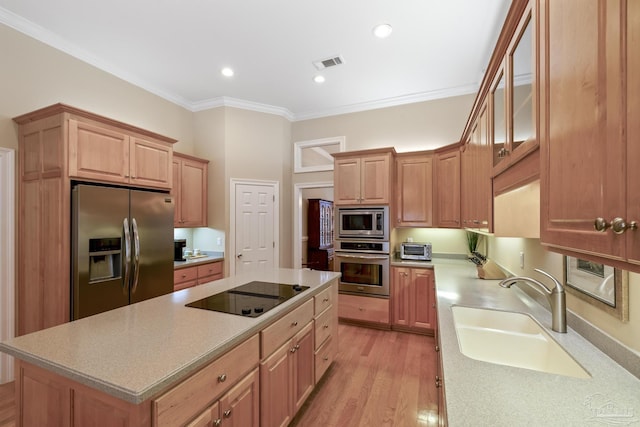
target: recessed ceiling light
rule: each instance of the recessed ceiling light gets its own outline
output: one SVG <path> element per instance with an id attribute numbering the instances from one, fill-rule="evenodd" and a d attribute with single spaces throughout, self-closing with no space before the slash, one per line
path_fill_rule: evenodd
<path id="1" fill-rule="evenodd" d="M 389 36 L 393 30 L 391 25 L 386 23 L 384 24 L 380 24 L 374 27 L 373 29 L 373 33 L 376 37 L 381 38 L 385 38 Z"/>
<path id="2" fill-rule="evenodd" d="M 222 75 L 226 76 L 227 77 L 231 77 L 235 74 L 234 73 L 233 69 L 229 68 L 230 67 L 226 67 L 221 70 Z"/>
<path id="3" fill-rule="evenodd" d="M 320 84 L 325 82 L 325 77 L 321 75 L 315 75 L 313 79 L 316 83 Z"/>

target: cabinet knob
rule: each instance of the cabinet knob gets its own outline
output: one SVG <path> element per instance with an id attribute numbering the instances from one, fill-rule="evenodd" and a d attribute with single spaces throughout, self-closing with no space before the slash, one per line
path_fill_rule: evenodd
<path id="1" fill-rule="evenodd" d="M 222 422 L 222 420 L 221 419 L 217 419 L 213 421 L 213 427 L 220 427 Z"/>
<path id="2" fill-rule="evenodd" d="M 323 361 L 328 361 L 329 359 L 329 357 L 328 356 L 324 356 L 323 359 Z"/>
<path id="3" fill-rule="evenodd" d="M 223 414 L 225 418 L 229 418 L 230 417 L 232 412 L 231 409 L 227 409 L 229 410 L 225 410 Z"/>
<path id="4" fill-rule="evenodd" d="M 298 325 L 298 323 L 299 322 L 295 321 L 293 322 L 292 323 L 293 328 L 294 327 Z"/>
<path id="5" fill-rule="evenodd" d="M 611 227 L 613 232 L 617 234 L 621 234 L 628 230 L 637 230 L 637 224 L 634 220 L 629 223 L 627 223 L 623 218 L 617 217 L 611 222 Z"/>
<path id="6" fill-rule="evenodd" d="M 226 374 L 222 374 L 218 376 L 218 382 L 225 382 L 227 378 Z"/>
<path id="7" fill-rule="evenodd" d="M 297 352 L 296 351 L 296 349 L 297 348 L 294 347 L 290 348 L 290 352 L 293 353 Z"/>
<path id="8" fill-rule="evenodd" d="M 297 350 L 301 347 L 299 346 L 301 345 L 297 344 L 293 347 Z"/>
<path id="9" fill-rule="evenodd" d="M 325 298 L 321 301 L 324 302 L 328 302 L 329 300 L 329 298 Z"/>
<path id="10" fill-rule="evenodd" d="M 611 227 L 611 224 L 601 217 L 599 217 L 595 219 L 594 224 L 594 228 L 595 230 L 600 232 L 604 232 L 609 228 Z"/>
<path id="11" fill-rule="evenodd" d="M 328 329 L 329 327 L 330 326 L 326 324 L 324 325 L 323 326 L 324 329 Z"/>

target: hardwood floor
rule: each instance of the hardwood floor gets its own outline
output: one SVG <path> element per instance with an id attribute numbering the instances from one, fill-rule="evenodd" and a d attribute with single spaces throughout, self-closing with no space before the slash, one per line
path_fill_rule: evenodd
<path id="1" fill-rule="evenodd" d="M 333 366 L 328 370 L 320 384 L 308 399 L 291 425 L 299 427 L 312 426 L 346 427 L 373 426 L 438 426 L 437 391 L 435 387 L 436 359 L 433 337 L 390 331 L 384 331 L 339 324 L 339 352 Z M 14 382 L 0 385 L 0 427 L 15 426 Z"/>
<path id="2" fill-rule="evenodd" d="M 14 388 L 15 382 L 12 382 L 0 385 L 0 426 L 5 427 L 15 427 L 15 405 Z"/>
<path id="3" fill-rule="evenodd" d="M 338 427 L 375 426 L 438 426 L 437 391 L 435 386 L 436 356 L 433 337 L 390 331 L 377 330 L 339 324 L 339 353 L 333 365 L 326 374 L 320 385 L 309 398 L 291 425 L 296 426 L 334 426 Z"/>

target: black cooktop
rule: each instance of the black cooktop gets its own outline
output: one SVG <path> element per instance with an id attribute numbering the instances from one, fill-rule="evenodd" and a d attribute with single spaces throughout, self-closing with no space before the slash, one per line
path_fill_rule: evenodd
<path id="1" fill-rule="evenodd" d="M 308 286 L 302 286 L 295 284 L 283 284 L 257 281 L 253 281 L 229 290 L 193 302 L 186 305 L 187 307 L 191 307 L 239 315 L 246 317 L 257 317 L 293 297 L 308 289 Z"/>

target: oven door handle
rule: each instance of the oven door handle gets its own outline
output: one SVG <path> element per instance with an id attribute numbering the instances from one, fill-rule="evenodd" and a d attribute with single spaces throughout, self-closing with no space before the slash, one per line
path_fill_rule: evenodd
<path id="1" fill-rule="evenodd" d="M 359 259 L 370 260 L 388 260 L 390 256 L 373 256 L 353 255 L 348 255 L 337 253 L 335 255 L 336 257 L 345 258 Z"/>

